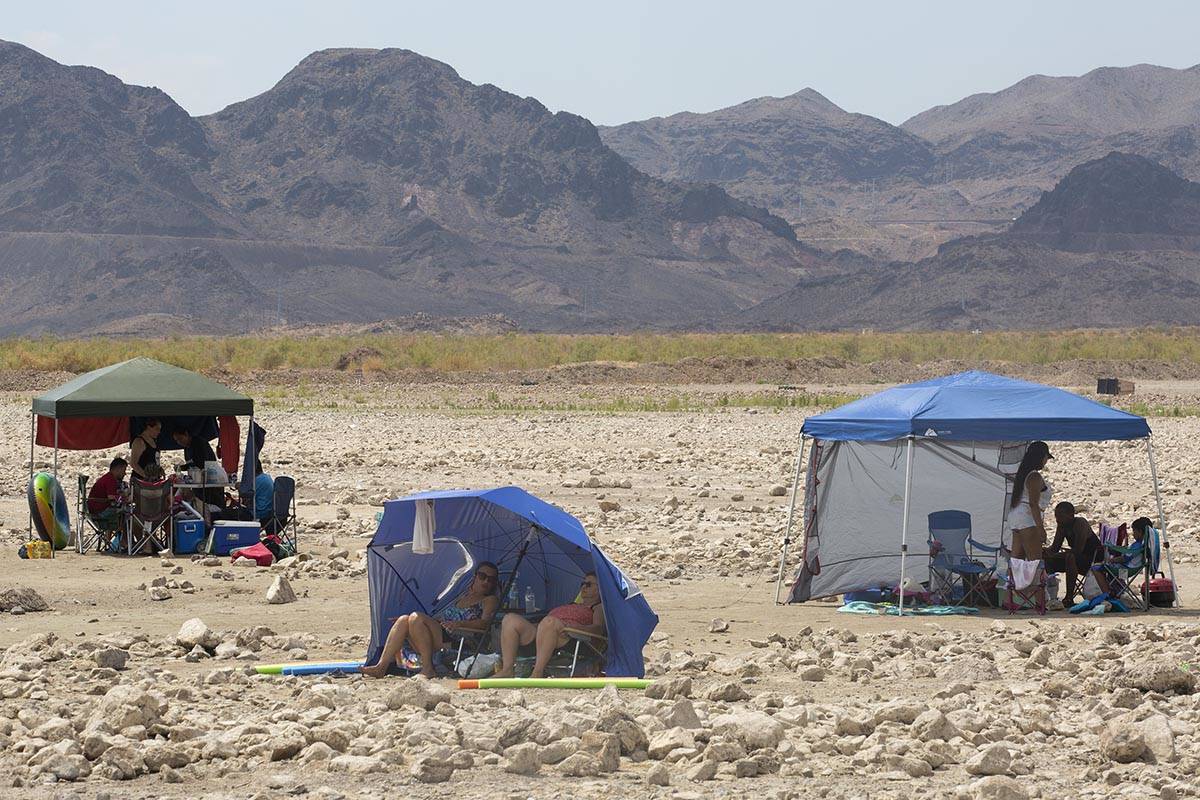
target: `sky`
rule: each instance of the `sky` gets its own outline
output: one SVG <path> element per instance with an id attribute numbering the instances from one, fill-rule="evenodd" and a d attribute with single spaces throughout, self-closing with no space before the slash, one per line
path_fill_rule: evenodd
<path id="1" fill-rule="evenodd" d="M 1031 74 L 1077 75 L 1098 67 L 1150 63 L 1179 68 L 1200 64 L 1200 2 L 1018 1 L 999 2 L 898 0 L 874 2 L 655 1 L 459 2 L 270 2 L 210 0 L 197 4 L 110 1 L 43 2 L 5 4 L 0 38 L 20 42 L 62 63 L 97 66 L 129 83 L 158 86 L 194 115 L 207 114 L 267 90 L 308 53 L 330 47 L 403 47 L 451 64 L 465 79 L 536 98 L 551 109 L 581 114 L 597 124 L 613 124 L 683 111 L 710 111 L 764 95 L 784 96 L 810 86 L 847 110 L 869 114 L 896 124 L 931 106 L 954 102 L 972 93 L 1000 90 Z"/>

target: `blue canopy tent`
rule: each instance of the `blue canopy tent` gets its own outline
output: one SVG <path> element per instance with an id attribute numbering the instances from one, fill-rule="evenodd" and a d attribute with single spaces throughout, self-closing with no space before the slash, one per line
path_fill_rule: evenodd
<path id="1" fill-rule="evenodd" d="M 928 566 L 907 562 L 910 522 L 951 508 L 971 514 L 973 539 L 988 546 L 1004 546 L 1012 476 L 1029 441 L 1145 440 L 1161 529 L 1166 528 L 1147 420 L 1056 388 L 976 370 L 885 390 L 808 419 L 803 424 L 775 599 L 780 600 L 806 447 L 809 441 L 802 541 L 803 555 L 788 599 L 793 602 L 904 581 L 905 577 L 928 578 Z"/>
<path id="2" fill-rule="evenodd" d="M 605 555 L 576 518 L 515 486 L 492 489 L 420 493 L 385 503 L 383 516 L 368 549 L 368 571 L 372 632 L 367 662 L 377 660 L 394 618 L 413 611 L 435 614 L 458 597 L 472 579 L 475 564 L 488 560 L 498 565 L 504 583 L 514 579 L 522 599 L 528 589 L 535 595 L 537 608 L 548 609 L 574 601 L 583 575 L 593 570 L 597 575 L 608 631 L 606 675 L 643 677 L 644 667 L 642 651 L 658 621 L 638 587 Z M 413 544 L 419 504 L 428 501 L 433 506 L 433 553 L 424 553 Z"/>

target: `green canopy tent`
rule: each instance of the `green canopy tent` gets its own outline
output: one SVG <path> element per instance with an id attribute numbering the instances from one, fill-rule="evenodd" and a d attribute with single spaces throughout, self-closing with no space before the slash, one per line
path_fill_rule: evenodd
<path id="1" fill-rule="evenodd" d="M 33 399 L 31 414 L 30 478 L 33 478 L 35 446 L 54 447 L 53 471 L 57 479 L 59 449 L 84 450 L 104 449 L 128 444 L 132 439 L 131 418 L 209 417 L 221 419 L 222 441 L 231 439 L 235 452 L 231 454 L 225 449 L 233 464 L 237 464 L 238 430 L 236 417 L 243 416 L 250 418 L 246 463 L 253 464 L 254 430 L 254 405 L 252 399 L 199 374 L 146 357 L 138 357 L 83 374 Z"/>

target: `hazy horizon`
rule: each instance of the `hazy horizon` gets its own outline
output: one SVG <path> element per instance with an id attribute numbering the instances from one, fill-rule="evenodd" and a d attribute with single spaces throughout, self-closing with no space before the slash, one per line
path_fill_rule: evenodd
<path id="1" fill-rule="evenodd" d="M 0 37 L 20 42 L 60 62 L 100 67 L 128 83 L 159 86 L 193 115 L 206 115 L 265 91 L 310 52 L 333 47 L 406 48 L 447 63 L 473 83 L 490 83 L 605 126 L 683 111 L 706 112 L 762 96 L 785 96 L 810 87 L 846 110 L 872 115 L 896 124 L 932 106 L 952 103 L 973 93 L 998 91 L 1032 74 L 1079 75 L 1100 67 L 1147 63 L 1182 69 L 1199 62 L 1192 33 L 1200 27 L 1200 5 L 1168 0 L 1141 6 L 1135 14 L 1119 2 L 1044 6 L 1027 0 L 1011 3 L 1002 11 L 935 0 L 910 4 L 869 3 L 848 7 L 775 7 L 767 3 L 742 3 L 733 14 L 720 3 L 610 3 L 602 12 L 538 1 L 520 9 L 469 3 L 450 9 L 413 8 L 378 2 L 349 3 L 332 10 L 326 3 L 263 3 L 248 7 L 222 0 L 198 9 L 177 9 L 132 2 L 79 6 L 65 2 L 10 9 Z"/>

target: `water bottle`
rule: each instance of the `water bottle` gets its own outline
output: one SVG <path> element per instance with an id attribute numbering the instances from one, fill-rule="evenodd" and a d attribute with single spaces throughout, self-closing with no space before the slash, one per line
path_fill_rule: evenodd
<path id="1" fill-rule="evenodd" d="M 514 579 L 510 586 L 508 594 L 507 604 L 509 609 L 516 609 L 518 601 L 518 590 Z"/>
<path id="2" fill-rule="evenodd" d="M 536 610 L 535 603 L 535 596 L 531 586 L 527 586 L 525 592 L 525 610 L 526 614 L 532 613 Z"/>

